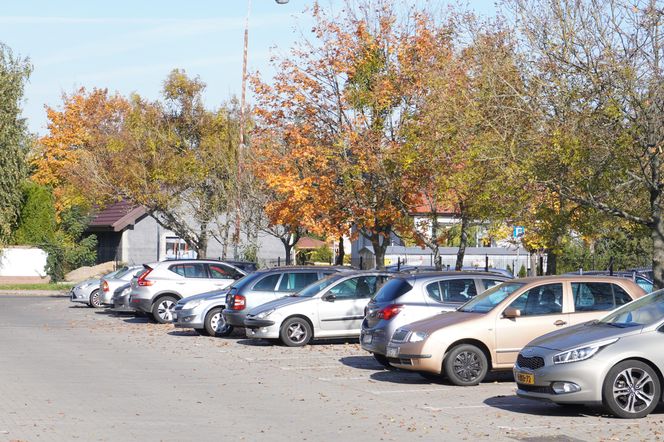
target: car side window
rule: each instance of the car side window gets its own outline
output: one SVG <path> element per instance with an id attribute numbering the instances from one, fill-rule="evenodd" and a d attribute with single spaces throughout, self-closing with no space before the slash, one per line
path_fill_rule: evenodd
<path id="1" fill-rule="evenodd" d="M 181 276 L 185 277 L 184 265 L 174 265 L 169 267 L 169 270 Z"/>
<path id="2" fill-rule="evenodd" d="M 187 278 L 208 278 L 206 266 L 201 263 L 189 263 L 187 264 L 182 264 L 176 265 L 169 267 L 169 270 L 173 271 L 178 274 Z"/>
<path id="3" fill-rule="evenodd" d="M 298 273 L 286 273 L 282 275 L 281 281 L 279 285 L 278 292 L 291 292 L 300 290 L 310 284 L 318 280 L 318 272 L 300 272 Z"/>
<path id="4" fill-rule="evenodd" d="M 209 264 L 208 267 L 212 279 L 234 279 L 236 280 L 242 278 L 244 275 L 233 267 L 221 264 Z"/>
<path id="5" fill-rule="evenodd" d="M 533 316 L 553 314 L 557 314 L 562 312 L 563 294 L 563 288 L 561 283 L 547 284 L 535 287 L 523 293 L 514 301 L 510 305 L 510 307 L 520 310 L 520 316 Z"/>
<path id="6" fill-rule="evenodd" d="M 265 277 L 260 280 L 254 285 L 253 290 L 260 291 L 274 291 L 280 276 L 279 274 L 272 274 L 274 275 L 269 275 Z"/>
<path id="7" fill-rule="evenodd" d="M 434 300 L 438 302 L 442 302 L 442 298 L 441 293 L 440 286 L 438 281 L 435 282 L 430 284 L 426 286 L 426 290 L 429 297 Z"/>
<path id="8" fill-rule="evenodd" d="M 334 294 L 337 300 L 350 299 L 356 299 L 369 298 L 376 293 L 377 279 L 375 276 L 362 276 L 349 279 L 344 281 L 330 289 L 330 293 Z"/>
<path id="9" fill-rule="evenodd" d="M 618 285 L 611 283 L 589 282 L 583 282 L 579 283 L 572 283 L 572 291 L 574 302 L 576 312 L 593 311 L 607 311 L 631 301 L 631 297 Z"/>
<path id="10" fill-rule="evenodd" d="M 451 302 L 460 303 L 465 302 L 477 294 L 475 283 L 473 279 L 453 279 L 449 280 L 443 280 L 429 284 L 426 288 L 428 296 L 438 302 Z"/>
<path id="11" fill-rule="evenodd" d="M 644 278 L 640 277 L 635 277 L 635 282 L 643 289 L 648 293 L 652 292 L 654 287 L 652 282 Z"/>
<path id="12" fill-rule="evenodd" d="M 486 279 L 485 280 L 483 277 L 482 282 L 484 286 L 484 290 L 488 290 L 488 289 L 505 282 L 500 280 Z"/>

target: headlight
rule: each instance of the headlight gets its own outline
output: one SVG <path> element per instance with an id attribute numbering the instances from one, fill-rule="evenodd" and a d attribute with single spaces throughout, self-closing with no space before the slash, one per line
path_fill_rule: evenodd
<path id="1" fill-rule="evenodd" d="M 424 340 L 425 340 L 428 335 L 428 333 L 415 331 L 411 333 L 409 338 L 409 342 L 420 342 Z"/>
<path id="2" fill-rule="evenodd" d="M 199 299 L 197 300 L 193 300 L 186 303 L 183 308 L 186 309 L 191 309 L 195 308 L 201 304 L 201 300 Z"/>
<path id="3" fill-rule="evenodd" d="M 557 354 L 553 356 L 553 360 L 554 364 L 561 364 L 582 361 L 590 358 L 598 352 L 602 348 L 612 344 L 619 340 L 617 338 L 599 342 L 583 347 L 579 347 L 563 352 Z"/>
<path id="4" fill-rule="evenodd" d="M 262 319 L 264 319 L 275 311 L 275 309 L 271 309 L 259 313 L 255 315 L 255 318 Z"/>

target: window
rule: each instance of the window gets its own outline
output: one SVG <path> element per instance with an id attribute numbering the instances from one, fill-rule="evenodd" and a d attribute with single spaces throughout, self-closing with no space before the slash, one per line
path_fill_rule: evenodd
<path id="1" fill-rule="evenodd" d="M 361 277 L 352 278 L 342 282 L 336 286 L 330 289 L 330 293 L 334 294 L 337 299 L 358 299 L 371 297 L 376 292 L 377 278 L 374 276 L 363 276 Z"/>
<path id="2" fill-rule="evenodd" d="M 177 237 L 171 236 L 167 236 L 165 242 L 165 249 L 166 259 L 193 259 L 197 258 L 197 253 L 189 248 L 185 241 Z"/>
<path id="3" fill-rule="evenodd" d="M 477 294 L 474 279 L 449 279 L 447 280 L 443 280 L 427 285 L 427 292 L 429 297 L 439 302 L 455 302 L 462 303 L 467 301 Z"/>
<path id="4" fill-rule="evenodd" d="M 287 273 L 283 274 L 278 290 L 280 292 L 288 292 L 297 291 L 318 280 L 318 272 L 302 273 Z"/>
<path id="5" fill-rule="evenodd" d="M 648 293 L 652 292 L 654 287 L 652 282 L 644 278 L 636 276 L 635 280 L 636 284 L 640 286 L 642 288 Z"/>
<path id="6" fill-rule="evenodd" d="M 280 276 L 279 274 L 274 274 L 266 277 L 257 282 L 253 289 L 257 291 L 274 291 Z"/>
<path id="7" fill-rule="evenodd" d="M 519 296 L 510 306 L 511 307 L 520 310 L 521 316 L 532 316 L 562 313 L 563 291 L 562 284 L 546 284 L 530 289 Z"/>
<path id="8" fill-rule="evenodd" d="M 500 280 L 486 279 L 483 278 L 482 281 L 484 285 L 484 290 L 487 290 L 491 288 L 504 282 Z"/>
<path id="9" fill-rule="evenodd" d="M 172 266 L 168 269 L 184 277 L 189 278 L 208 278 L 208 277 L 205 265 L 201 263 L 192 263 L 188 264 L 181 264 Z"/>
<path id="10" fill-rule="evenodd" d="M 380 289 L 376 294 L 374 298 L 374 302 L 383 303 L 387 303 L 393 301 L 402 295 L 410 291 L 413 288 L 405 279 L 397 278 L 389 280 L 384 286 L 383 285 Z"/>
<path id="11" fill-rule="evenodd" d="M 581 283 L 572 283 L 572 291 L 574 299 L 575 312 L 612 310 L 618 306 L 623 305 L 631 301 L 631 297 L 618 285 L 610 283 L 588 282 Z"/>
<path id="12" fill-rule="evenodd" d="M 225 266 L 220 264 L 210 264 L 208 267 L 210 272 L 211 278 L 216 279 L 240 279 L 243 275 L 236 270 L 230 267 Z"/>

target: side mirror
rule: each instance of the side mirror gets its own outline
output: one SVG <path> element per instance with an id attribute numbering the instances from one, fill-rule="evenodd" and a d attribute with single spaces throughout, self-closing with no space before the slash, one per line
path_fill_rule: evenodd
<path id="1" fill-rule="evenodd" d="M 336 300 L 336 296 L 330 292 L 322 297 L 322 300 L 328 302 L 333 302 Z"/>
<path id="2" fill-rule="evenodd" d="M 513 319 L 521 316 L 521 314 L 520 310 L 512 307 L 509 307 L 504 310 L 503 315 L 504 318 Z"/>

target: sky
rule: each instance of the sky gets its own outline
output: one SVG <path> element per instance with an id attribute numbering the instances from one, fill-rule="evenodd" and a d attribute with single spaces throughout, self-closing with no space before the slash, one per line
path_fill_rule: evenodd
<path id="1" fill-rule="evenodd" d="M 199 76 L 207 85 L 205 96 L 206 105 L 212 108 L 240 94 L 241 83 L 243 36 L 248 0 L 112 0 L 0 0 L 0 41 L 10 47 L 16 56 L 28 57 L 33 66 L 33 72 L 26 87 L 23 112 L 31 132 L 42 135 L 47 131 L 45 105 L 59 107 L 63 93 L 70 93 L 83 86 L 89 89 L 94 87 L 105 88 L 126 95 L 135 92 L 148 99 L 158 99 L 166 75 L 174 68 L 184 69 L 190 76 Z M 272 0 L 252 0 L 249 30 L 248 66 L 250 71 L 259 71 L 268 79 L 274 72 L 269 61 L 271 54 L 285 53 L 303 34 L 308 35 L 312 22 L 306 8 L 314 0 L 290 0 L 288 4 L 280 5 Z M 495 11 L 491 0 L 472 0 L 468 5 L 483 14 L 491 14 Z M 343 0 L 323 0 L 322 5 L 341 6 Z"/>

